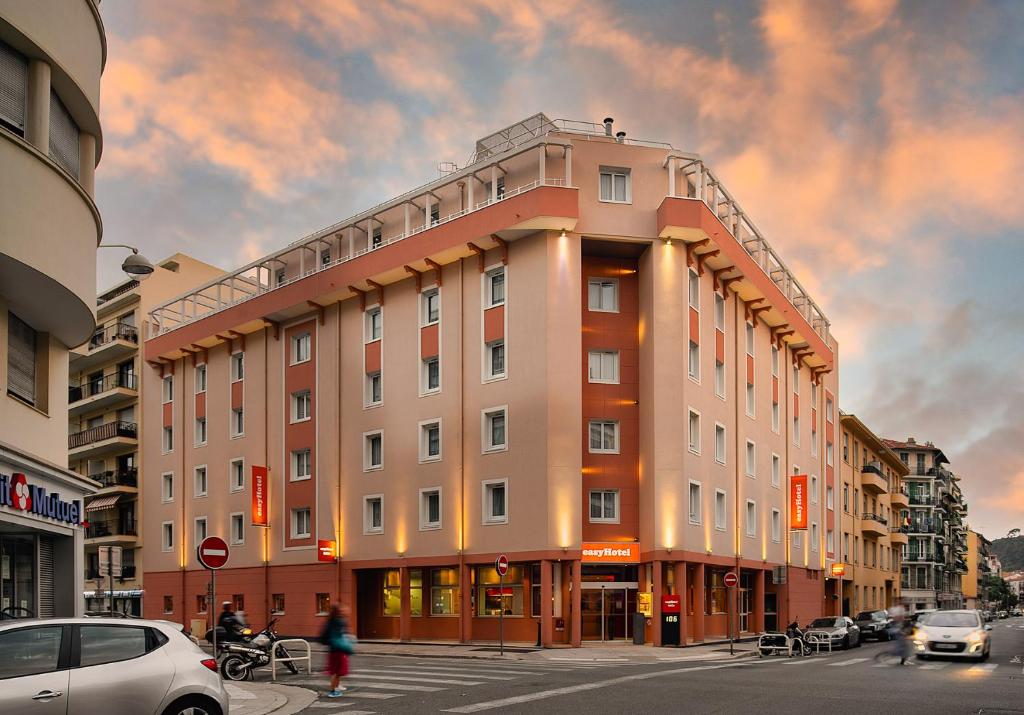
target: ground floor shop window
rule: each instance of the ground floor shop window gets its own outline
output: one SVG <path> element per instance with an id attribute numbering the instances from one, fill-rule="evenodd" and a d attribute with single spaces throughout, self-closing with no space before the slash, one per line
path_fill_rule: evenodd
<path id="1" fill-rule="evenodd" d="M 503 579 L 503 585 L 499 585 L 499 575 L 493 567 L 478 567 L 475 571 L 475 586 L 476 616 L 498 616 L 502 613 L 507 616 L 523 616 L 523 578 L 522 567 L 511 565 Z"/>
<path id="2" fill-rule="evenodd" d="M 165 614 L 173 613 L 174 608 L 173 605 L 173 596 L 163 596 L 163 609 Z"/>
<path id="3" fill-rule="evenodd" d="M 272 594 L 272 600 L 271 611 L 273 615 L 283 615 L 285 612 L 285 594 Z"/>
<path id="4" fill-rule="evenodd" d="M 727 613 L 727 589 L 724 583 L 724 576 L 726 572 L 723 570 L 708 569 L 706 572 L 706 614 L 712 614 Z"/>
<path id="5" fill-rule="evenodd" d="M 329 613 L 331 604 L 330 593 L 316 593 L 316 611 L 317 615 L 325 615 Z"/>
<path id="6" fill-rule="evenodd" d="M 398 568 L 385 571 L 383 597 L 384 597 L 383 616 L 401 616 L 401 572 Z M 421 616 L 423 612 L 422 606 L 423 590 L 423 571 L 419 569 L 410 569 L 410 598 L 411 616 Z"/>
<path id="7" fill-rule="evenodd" d="M 207 595 L 203 594 L 196 596 L 196 612 L 199 614 L 203 614 L 207 613 L 208 605 Z"/>
<path id="8" fill-rule="evenodd" d="M 0 574 L 0 609 L 14 609 L 15 614 L 23 616 L 36 616 L 36 539 L 31 536 L 12 536 L 0 536 L 0 563 L 2 567 Z"/>
<path id="9" fill-rule="evenodd" d="M 455 568 L 440 568 L 431 570 L 431 615 L 456 615 L 460 613 L 459 602 L 460 595 L 459 582 L 459 570 Z"/>

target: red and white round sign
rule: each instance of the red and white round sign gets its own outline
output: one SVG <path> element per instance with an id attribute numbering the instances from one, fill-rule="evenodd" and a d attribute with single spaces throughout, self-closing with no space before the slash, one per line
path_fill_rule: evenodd
<path id="1" fill-rule="evenodd" d="M 495 567 L 499 575 L 503 576 L 506 575 L 509 567 L 509 562 L 508 557 L 504 554 L 500 554 L 497 558 L 495 563 Z"/>
<path id="2" fill-rule="evenodd" d="M 738 578 L 735 572 L 727 572 L 724 577 L 724 585 L 731 588 L 737 586 L 738 582 Z"/>
<path id="3" fill-rule="evenodd" d="M 197 548 L 197 558 L 201 565 L 208 569 L 215 570 L 222 568 L 228 562 L 229 550 L 227 543 L 222 538 L 214 536 L 207 536 L 200 544 Z"/>

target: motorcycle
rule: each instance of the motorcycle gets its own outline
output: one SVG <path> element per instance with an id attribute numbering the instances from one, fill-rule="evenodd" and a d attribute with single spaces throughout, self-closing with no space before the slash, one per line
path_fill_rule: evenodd
<path id="1" fill-rule="evenodd" d="M 253 669 L 270 664 L 272 652 L 279 658 L 287 658 L 291 656 L 284 646 L 277 643 L 279 639 L 274 627 L 278 619 L 272 619 L 263 630 L 247 640 L 227 640 L 222 644 L 218 643 L 218 649 L 223 655 L 220 667 L 221 674 L 226 680 L 239 681 L 253 678 Z M 283 663 L 291 673 L 297 674 L 298 670 L 293 661 L 288 660 Z"/>
<path id="2" fill-rule="evenodd" d="M 786 635 L 789 647 L 790 657 L 794 655 L 801 656 L 809 656 L 813 653 L 813 649 L 807 644 L 804 632 L 800 628 L 797 622 L 795 621 L 786 628 Z"/>

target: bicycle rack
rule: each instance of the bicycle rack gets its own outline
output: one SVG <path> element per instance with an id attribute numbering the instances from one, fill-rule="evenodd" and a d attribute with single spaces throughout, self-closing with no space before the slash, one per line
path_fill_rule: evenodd
<path id="1" fill-rule="evenodd" d="M 283 639 L 275 641 L 272 645 L 271 658 L 272 681 L 276 681 L 276 667 L 278 662 L 296 661 L 305 660 L 307 664 L 307 674 L 311 674 L 311 651 L 309 642 L 304 639 L 296 638 L 290 639 Z M 305 648 L 306 656 L 297 656 L 291 655 L 287 657 L 277 657 L 278 646 L 288 647 L 290 645 L 298 645 Z"/>

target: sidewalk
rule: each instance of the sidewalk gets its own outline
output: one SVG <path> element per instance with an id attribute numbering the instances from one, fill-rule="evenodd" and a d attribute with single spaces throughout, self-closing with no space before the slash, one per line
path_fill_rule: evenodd
<path id="1" fill-rule="evenodd" d="M 270 683 L 233 682 L 224 684 L 230 698 L 230 711 L 232 715 L 292 715 L 301 711 L 317 700 L 318 695 L 313 691 L 303 688 Z"/>

